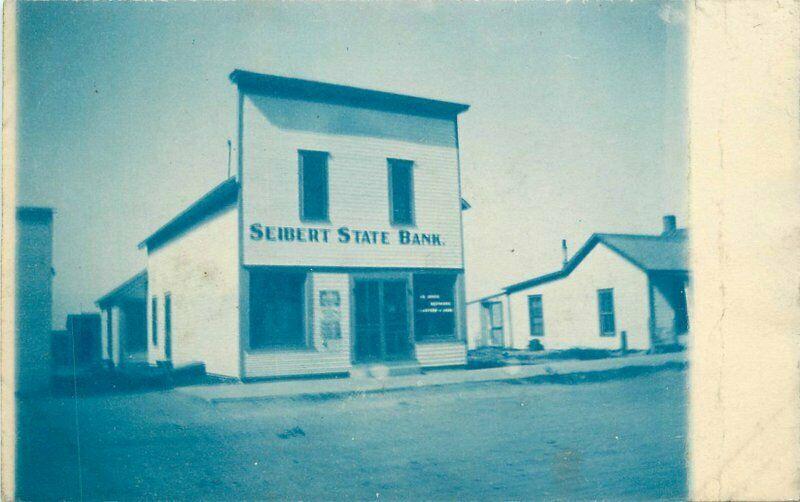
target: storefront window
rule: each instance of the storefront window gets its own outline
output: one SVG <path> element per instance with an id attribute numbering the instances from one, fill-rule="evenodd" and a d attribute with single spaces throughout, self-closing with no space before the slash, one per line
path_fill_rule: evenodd
<path id="1" fill-rule="evenodd" d="M 249 345 L 251 349 L 291 347 L 306 347 L 305 312 L 306 273 L 284 273 L 261 271 L 252 271 L 250 281 L 250 341 Z"/>
<path id="2" fill-rule="evenodd" d="M 456 340 L 455 311 L 455 276 L 443 274 L 414 275 L 415 329 L 415 340 L 420 341 Z"/>

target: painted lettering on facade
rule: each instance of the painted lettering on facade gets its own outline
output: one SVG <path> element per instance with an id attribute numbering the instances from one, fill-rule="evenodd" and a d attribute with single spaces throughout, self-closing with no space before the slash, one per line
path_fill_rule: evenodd
<path id="1" fill-rule="evenodd" d="M 417 232 L 401 229 L 393 231 L 361 229 L 353 229 L 344 225 L 335 229 L 315 227 L 277 226 L 254 223 L 249 226 L 249 237 L 251 241 L 276 242 L 288 242 L 322 244 L 332 243 L 362 245 L 389 245 L 394 244 L 416 246 L 444 246 L 445 244 L 438 233 Z"/>

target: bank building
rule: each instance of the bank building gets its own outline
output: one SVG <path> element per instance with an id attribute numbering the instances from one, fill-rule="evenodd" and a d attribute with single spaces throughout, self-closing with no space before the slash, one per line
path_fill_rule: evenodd
<path id="1" fill-rule="evenodd" d="M 143 240 L 140 246 L 147 254 L 146 269 L 98 300 L 103 316 L 103 357 L 115 366 L 137 363 L 184 365 L 203 363 L 207 373 L 241 379 L 349 373 L 362 364 L 408 364 L 424 368 L 463 365 L 466 361 L 464 267 L 461 211 L 469 206 L 461 199 L 457 117 L 468 105 L 238 70 L 229 75 L 238 95 L 234 175 L 218 185 Z"/>

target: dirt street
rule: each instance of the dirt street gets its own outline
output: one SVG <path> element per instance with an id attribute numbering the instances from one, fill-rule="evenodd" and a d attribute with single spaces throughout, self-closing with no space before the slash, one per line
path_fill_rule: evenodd
<path id="1" fill-rule="evenodd" d="M 516 499 L 677 499 L 685 497 L 685 372 L 672 369 L 632 378 L 574 385 L 494 383 L 476 384 L 335 399 L 298 400 L 210 405 L 171 391 L 73 398 L 30 399 L 20 402 L 19 496 L 24 499 L 189 499 L 202 492 L 209 499 L 433 499 L 437 500 Z"/>

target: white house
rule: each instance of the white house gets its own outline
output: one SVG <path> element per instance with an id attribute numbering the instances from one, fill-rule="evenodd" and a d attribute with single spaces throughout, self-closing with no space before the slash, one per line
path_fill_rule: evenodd
<path id="1" fill-rule="evenodd" d="M 176 366 L 202 361 L 209 373 L 242 379 L 347 372 L 360 363 L 402 361 L 424 367 L 462 365 L 466 363 L 466 337 L 459 158 L 457 118 L 467 105 L 237 70 L 230 75 L 238 94 L 237 172 L 146 238 L 140 246 L 147 250 L 146 291 L 148 363 L 167 361 Z M 114 319 L 105 323 L 114 347 Z"/>
<path id="2" fill-rule="evenodd" d="M 618 234 L 594 234 L 559 271 L 510 285 L 497 294 L 468 302 L 469 347 L 496 346 L 519 349 L 528 348 L 534 339 L 548 350 L 576 348 L 649 350 L 668 345 L 684 344 L 688 331 L 690 284 L 687 254 L 687 234 L 685 229 L 677 229 L 674 216 L 665 216 L 663 233 L 656 235 Z"/>

